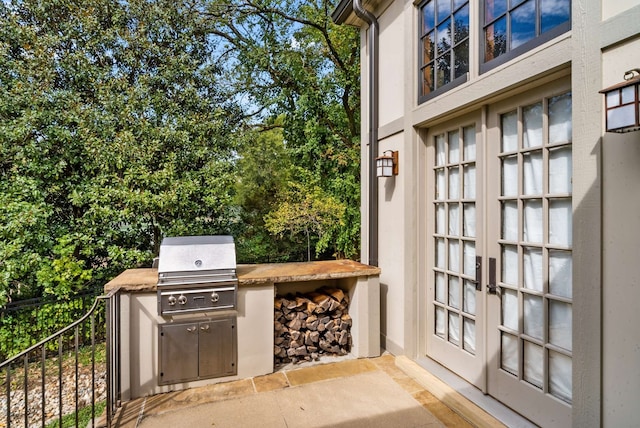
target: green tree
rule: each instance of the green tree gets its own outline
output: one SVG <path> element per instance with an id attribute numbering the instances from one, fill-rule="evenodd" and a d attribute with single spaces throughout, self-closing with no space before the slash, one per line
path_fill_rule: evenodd
<path id="1" fill-rule="evenodd" d="M 7 300 L 45 294 L 64 296 L 79 290 L 89 279 L 104 281 L 126 268 L 151 263 L 163 235 L 227 233 L 239 220 L 232 206 L 236 150 L 235 131 L 242 129 L 243 113 L 221 82 L 222 69 L 211 60 L 218 46 L 210 36 L 207 21 L 197 4 L 187 0 L 134 0 L 120 3 L 107 0 L 13 0 L 0 3 L 0 305 Z"/>

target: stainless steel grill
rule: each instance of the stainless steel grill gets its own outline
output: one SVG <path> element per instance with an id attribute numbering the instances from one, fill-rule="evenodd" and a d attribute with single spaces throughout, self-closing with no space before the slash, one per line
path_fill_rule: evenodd
<path id="1" fill-rule="evenodd" d="M 158 314 L 162 316 L 224 310 L 235 310 L 237 306 L 237 292 L 238 282 L 236 274 L 236 257 L 233 236 L 187 236 L 164 238 L 161 245 L 158 263 L 158 271 L 159 277 L 157 286 Z"/>

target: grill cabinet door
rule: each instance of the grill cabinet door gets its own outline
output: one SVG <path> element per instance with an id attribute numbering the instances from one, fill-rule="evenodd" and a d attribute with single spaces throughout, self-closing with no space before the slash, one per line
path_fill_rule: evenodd
<path id="1" fill-rule="evenodd" d="M 185 323 L 183 324 L 168 324 L 160 326 L 160 365 L 161 369 L 159 383 L 162 384 L 172 383 L 197 378 L 198 374 L 198 323 Z"/>
<path id="2" fill-rule="evenodd" d="M 232 375 L 237 374 L 237 347 L 235 326 L 236 322 L 236 317 L 228 317 L 199 323 L 199 378 L 205 378 Z"/>

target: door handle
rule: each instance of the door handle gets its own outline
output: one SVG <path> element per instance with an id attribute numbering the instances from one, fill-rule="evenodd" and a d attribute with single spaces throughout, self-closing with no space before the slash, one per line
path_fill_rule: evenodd
<path id="1" fill-rule="evenodd" d="M 476 284 L 475 285 L 477 291 L 481 291 L 482 287 L 481 285 L 482 277 L 482 257 L 480 256 L 476 256 L 475 273 L 475 281 L 472 281 Z"/>
<path id="2" fill-rule="evenodd" d="M 487 292 L 490 294 L 497 294 L 496 275 L 496 259 L 494 258 L 489 258 L 489 282 L 487 286 Z"/>

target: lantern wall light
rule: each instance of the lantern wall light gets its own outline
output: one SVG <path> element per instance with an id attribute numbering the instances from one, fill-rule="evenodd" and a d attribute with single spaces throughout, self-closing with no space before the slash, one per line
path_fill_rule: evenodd
<path id="1" fill-rule="evenodd" d="M 383 152 L 383 155 L 376 158 L 376 177 L 389 177 L 393 176 L 398 175 L 398 151 L 387 150 Z"/>
<path id="2" fill-rule="evenodd" d="M 605 97 L 606 131 L 620 133 L 635 131 L 640 130 L 640 69 L 632 69 L 624 74 L 625 81 L 600 91 Z"/>

